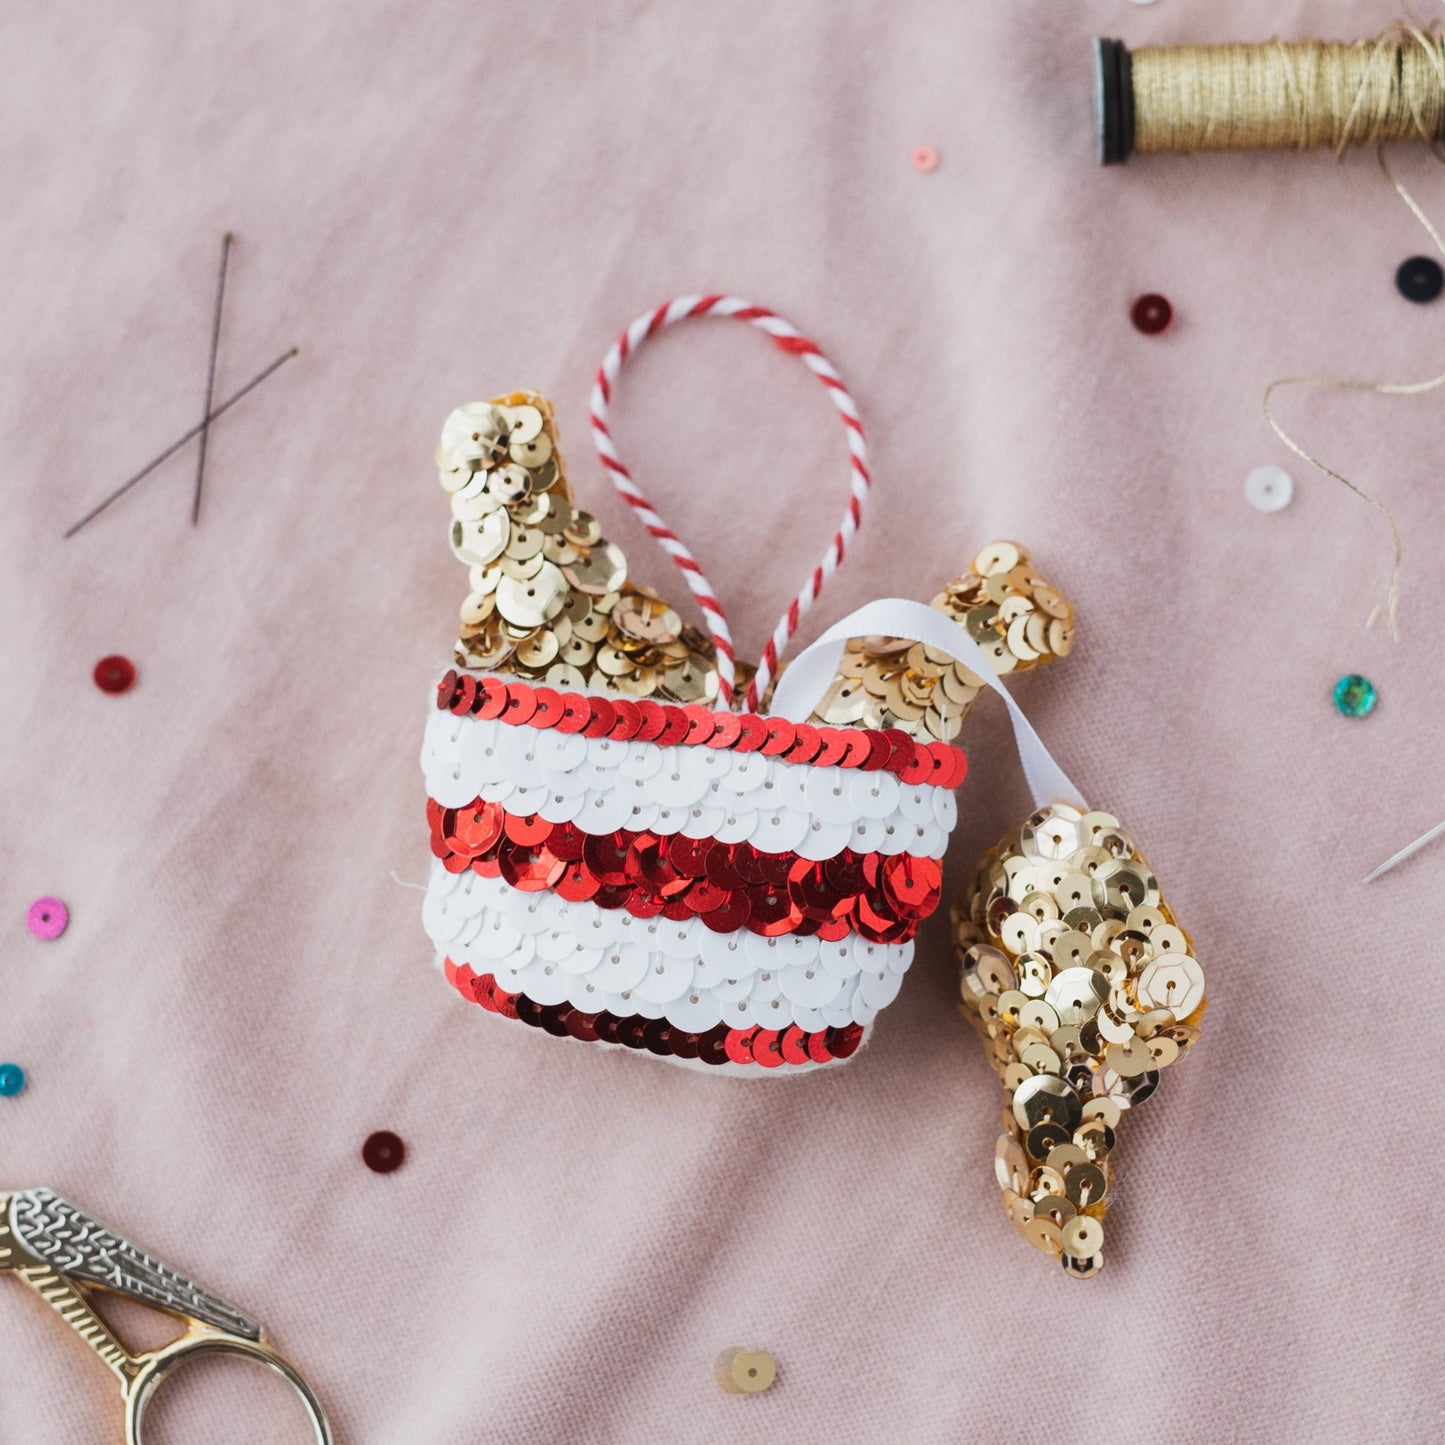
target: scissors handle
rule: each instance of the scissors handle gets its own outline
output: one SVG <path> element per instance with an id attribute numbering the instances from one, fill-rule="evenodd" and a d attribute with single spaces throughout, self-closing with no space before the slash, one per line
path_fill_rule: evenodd
<path id="1" fill-rule="evenodd" d="M 160 1385 L 183 1365 L 203 1355 L 231 1355 L 253 1360 L 284 1379 L 305 1407 L 317 1445 L 334 1445 L 329 1423 L 319 1399 L 293 1366 L 271 1347 L 261 1325 L 47 1189 L 0 1192 L 0 1272 L 11 1272 L 56 1312 L 118 1378 L 124 1403 L 126 1445 L 141 1445 L 144 1414 Z M 129 1352 L 91 1306 L 89 1292 L 96 1289 L 118 1294 L 185 1320 L 186 1332 L 162 1349 L 135 1354 Z"/>
<path id="2" fill-rule="evenodd" d="M 136 1359 L 128 1353 L 91 1307 L 84 1295 L 66 1276 L 43 1266 L 16 1269 L 17 1277 L 49 1305 L 116 1375 L 124 1391 L 128 1388 L 138 1368 Z"/>
<path id="3" fill-rule="evenodd" d="M 133 1378 L 123 1388 L 125 1399 L 125 1445 L 143 1445 L 142 1428 L 146 1409 L 164 1380 L 187 1363 L 204 1356 L 231 1355 L 253 1360 L 283 1378 L 300 1400 L 310 1420 L 316 1445 L 333 1445 L 333 1436 L 321 1402 L 301 1375 L 263 1339 L 255 1341 L 228 1334 L 200 1324 L 164 1348 L 134 1357 L 138 1369 Z"/>

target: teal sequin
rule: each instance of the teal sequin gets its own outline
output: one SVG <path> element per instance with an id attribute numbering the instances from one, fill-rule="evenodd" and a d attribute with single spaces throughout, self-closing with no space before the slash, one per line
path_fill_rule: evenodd
<path id="1" fill-rule="evenodd" d="M 1340 678 L 1334 689 L 1334 703 L 1339 712 L 1348 717 L 1362 717 L 1368 715 L 1375 707 L 1378 695 L 1375 686 L 1366 678 L 1356 673 Z"/>
<path id="2" fill-rule="evenodd" d="M 21 1067 L 12 1063 L 2 1063 L 0 1067 L 0 1096 L 11 1096 L 19 1094 L 25 1088 L 26 1078 L 25 1073 Z"/>

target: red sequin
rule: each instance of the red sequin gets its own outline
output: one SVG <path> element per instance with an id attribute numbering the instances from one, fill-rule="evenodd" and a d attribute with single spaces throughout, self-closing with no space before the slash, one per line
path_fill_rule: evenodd
<path id="1" fill-rule="evenodd" d="M 478 692 L 475 712 L 478 717 L 489 720 L 503 715 L 507 705 L 508 699 L 506 686 L 494 677 L 487 677 Z"/>
<path id="2" fill-rule="evenodd" d="M 93 678 L 97 687 L 105 693 L 114 695 L 124 693 L 132 687 L 136 679 L 136 668 L 128 658 L 120 655 L 109 655 L 101 659 L 94 667 Z"/>

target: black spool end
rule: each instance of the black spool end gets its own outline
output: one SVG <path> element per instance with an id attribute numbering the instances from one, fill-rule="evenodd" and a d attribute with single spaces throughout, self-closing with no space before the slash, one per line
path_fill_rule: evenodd
<path id="1" fill-rule="evenodd" d="M 1097 38 L 1094 43 L 1095 61 L 1095 123 L 1100 163 L 1104 165 L 1123 164 L 1133 150 L 1135 123 L 1131 56 L 1122 41 Z"/>

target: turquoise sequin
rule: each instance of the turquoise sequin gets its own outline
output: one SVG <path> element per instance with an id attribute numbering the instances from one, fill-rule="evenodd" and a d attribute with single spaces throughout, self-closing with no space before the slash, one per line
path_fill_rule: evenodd
<path id="1" fill-rule="evenodd" d="M 1356 673 L 1340 678 L 1334 689 L 1334 703 L 1340 714 L 1349 717 L 1364 717 L 1373 710 L 1377 701 L 1376 687 L 1366 678 Z"/>

